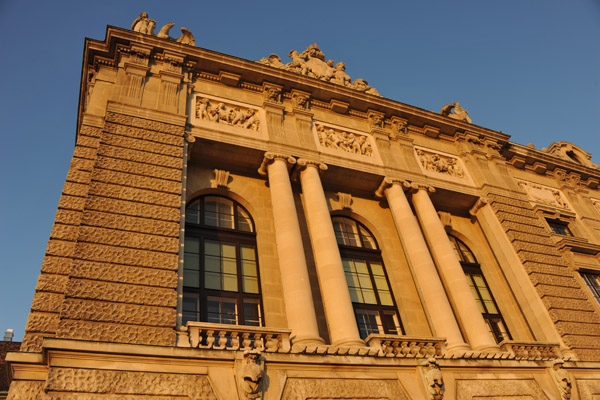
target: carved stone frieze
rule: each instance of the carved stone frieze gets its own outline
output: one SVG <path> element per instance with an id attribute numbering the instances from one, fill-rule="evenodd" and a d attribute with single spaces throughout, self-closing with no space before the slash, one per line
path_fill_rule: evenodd
<path id="1" fill-rule="evenodd" d="M 206 97 L 196 96 L 195 101 L 195 118 L 198 120 L 210 121 L 216 123 L 228 125 L 259 132 L 261 131 L 261 123 L 259 110 L 250 107 L 246 107 L 239 105 L 230 104 Z"/>
<path id="2" fill-rule="evenodd" d="M 407 135 L 408 133 L 408 122 L 407 120 L 396 117 L 392 117 L 392 122 L 391 123 L 392 129 L 390 134 L 389 135 L 390 140 L 397 140 L 400 136 Z"/>
<path id="3" fill-rule="evenodd" d="M 310 95 L 305 93 L 304 93 L 297 92 L 292 94 L 292 103 L 293 109 L 298 110 L 305 111 L 309 109 L 309 103 Z"/>
<path id="4" fill-rule="evenodd" d="M 282 99 L 282 90 L 280 87 L 268 85 L 265 85 L 263 89 L 263 93 L 264 101 L 270 103 L 281 103 Z"/>
<path id="5" fill-rule="evenodd" d="M 384 115 L 377 113 L 373 112 L 369 112 L 368 117 L 369 126 L 372 130 L 375 129 L 383 129 L 384 127 Z"/>
<path id="6" fill-rule="evenodd" d="M 415 151 L 416 156 L 422 167 L 425 171 L 432 172 L 439 174 L 444 174 L 455 178 L 464 179 L 465 177 L 465 171 L 460 160 L 458 158 L 419 148 L 418 147 Z"/>
<path id="7" fill-rule="evenodd" d="M 291 50 L 288 55 L 292 61 L 284 64 L 281 59 L 277 54 L 272 54 L 257 61 L 259 63 L 273 67 L 286 70 L 294 73 L 311 77 L 343 86 L 365 93 L 380 96 L 376 89 L 371 87 L 364 79 L 357 79 L 352 81 L 350 77 L 345 71 L 345 64 L 342 62 L 335 63 L 332 59 L 327 61 L 325 56 L 316 43 L 309 46 L 301 53 L 295 50 Z"/>
<path id="8" fill-rule="evenodd" d="M 319 124 L 316 124 L 315 127 L 319 143 L 322 147 L 344 151 L 348 153 L 360 155 L 369 157 L 373 157 L 373 148 L 367 135 L 350 132 L 335 128 Z"/>
<path id="9" fill-rule="evenodd" d="M 557 167 L 554 171 L 554 176 L 558 183 L 565 186 L 572 188 L 576 188 L 581 186 L 581 177 L 579 174 L 572 172 L 568 173 L 564 170 Z"/>
<path id="10" fill-rule="evenodd" d="M 504 400 L 508 399 L 529 400 L 551 400 L 549 398 L 534 379 L 456 379 L 456 400 Z"/>
<path id="11" fill-rule="evenodd" d="M 550 187 L 531 182 L 523 181 L 518 181 L 519 186 L 524 190 L 531 201 L 541 204 L 557 208 L 571 210 L 571 208 L 561 191 Z"/>

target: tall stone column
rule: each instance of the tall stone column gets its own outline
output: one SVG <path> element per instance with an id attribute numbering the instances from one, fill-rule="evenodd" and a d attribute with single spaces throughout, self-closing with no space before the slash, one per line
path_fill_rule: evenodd
<path id="1" fill-rule="evenodd" d="M 292 340 L 294 344 L 324 344 L 324 340 L 319 335 L 317 322 L 303 245 L 294 198 L 288 171 L 288 165 L 297 162 L 294 158 L 267 152 L 258 173 L 268 174 L 275 232 L 287 320 L 289 326 L 292 330 Z"/>
<path id="2" fill-rule="evenodd" d="M 474 349 L 482 351 L 498 351 L 498 347 L 489 331 L 465 277 L 464 272 L 445 230 L 427 192 L 427 188 L 421 187 L 413 195 L 413 204 L 433 256 L 456 310 L 458 317 L 461 321 L 470 344 Z"/>
<path id="3" fill-rule="evenodd" d="M 385 194 L 397 231 L 405 250 L 412 271 L 423 300 L 426 311 L 433 326 L 434 335 L 446 338 L 448 351 L 465 350 L 471 348 L 465 343 L 449 302 L 417 220 L 413 213 L 399 181 L 385 179 L 378 194 L 382 196 L 381 189 Z"/>
<path id="4" fill-rule="evenodd" d="M 303 169 L 300 173 L 300 178 L 304 199 L 304 207 L 307 218 L 322 296 L 332 344 L 342 346 L 364 346 L 359 333 L 347 284 L 341 258 L 326 199 L 319 174 L 319 169 L 326 170 L 326 164 L 300 159 L 298 163 Z"/>

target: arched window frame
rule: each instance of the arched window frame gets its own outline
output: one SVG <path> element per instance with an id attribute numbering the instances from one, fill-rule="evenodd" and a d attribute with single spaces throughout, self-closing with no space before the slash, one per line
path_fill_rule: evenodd
<path id="1" fill-rule="evenodd" d="M 481 268 L 474 254 L 464 242 L 453 235 L 449 234 L 448 236 L 464 271 L 467 281 L 474 297 L 491 334 L 498 343 L 507 340 L 512 340 L 512 337 L 504 319 L 501 314 L 500 310 Z"/>
<path id="2" fill-rule="evenodd" d="M 207 194 L 195 198 L 189 202 L 186 208 L 185 238 L 184 251 L 182 322 L 195 321 L 241 325 L 264 326 L 265 322 L 262 301 L 255 228 L 254 222 L 246 208 L 231 198 L 218 194 Z M 219 204 L 231 204 L 231 213 L 225 212 L 227 208 Z M 217 207 L 210 206 L 208 200 L 216 201 Z M 234 277 L 236 290 L 232 290 Z M 235 263 L 235 274 L 231 272 Z M 218 283 L 221 287 L 215 288 Z"/>
<path id="3" fill-rule="evenodd" d="M 360 334 L 363 340 L 371 334 L 387 334 L 404 335 L 404 330 L 396 302 L 377 242 L 373 234 L 361 223 L 350 217 L 339 215 L 333 215 L 332 220 L 340 253 L 342 260 Z M 366 274 L 361 274 L 356 264 L 364 261 L 369 278 L 365 285 L 354 286 L 361 278 L 366 280 Z M 369 289 L 373 289 L 374 302 L 359 301 L 360 296 L 365 298 L 363 288 L 368 293 Z M 344 229 L 344 222 L 346 227 L 353 226 L 349 229 Z M 386 302 L 391 304 L 385 306 Z"/>

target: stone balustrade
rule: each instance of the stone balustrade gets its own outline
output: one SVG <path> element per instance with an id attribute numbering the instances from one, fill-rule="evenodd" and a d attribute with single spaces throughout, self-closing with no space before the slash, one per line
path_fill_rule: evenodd
<path id="1" fill-rule="evenodd" d="M 222 324 L 217 324 L 202 322 L 195 322 L 189 321 L 186 326 L 181 328 L 177 337 L 177 346 L 216 350 L 257 350 L 267 352 L 284 352 L 286 353 L 290 351 L 290 329 L 273 329 L 261 327 L 245 326 Z"/>
<path id="2" fill-rule="evenodd" d="M 500 345 L 502 351 L 507 352 L 514 355 L 516 359 L 541 360 L 548 360 L 562 358 L 559 345 L 554 343 L 532 342 L 503 341 Z"/>
<path id="3" fill-rule="evenodd" d="M 370 334 L 366 340 L 367 344 L 372 348 L 379 349 L 379 356 L 394 357 L 418 358 L 443 357 L 446 352 L 445 345 L 445 339 L 437 338 L 414 337 L 380 334 Z"/>

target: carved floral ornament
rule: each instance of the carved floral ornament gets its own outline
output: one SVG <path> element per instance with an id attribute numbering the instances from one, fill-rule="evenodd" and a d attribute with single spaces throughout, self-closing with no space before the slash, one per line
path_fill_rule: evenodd
<path id="1" fill-rule="evenodd" d="M 215 123 L 222 124 L 259 132 L 261 131 L 261 123 L 259 110 L 246 106 L 231 104 L 214 99 L 197 95 L 194 103 L 195 111 L 194 115 L 196 120 L 210 121 Z"/>
<path id="2" fill-rule="evenodd" d="M 342 62 L 335 63 L 334 60 L 327 60 L 324 54 L 316 43 L 309 46 L 301 53 L 295 50 L 291 50 L 288 55 L 292 61 L 284 64 L 281 59 L 277 54 L 272 54 L 257 61 L 259 63 L 273 67 L 286 70 L 298 74 L 311 77 L 339 85 L 351 88 L 360 92 L 377 96 L 381 96 L 376 89 L 368 85 L 368 82 L 361 78 L 352 81 L 350 77 L 345 71 L 345 64 Z"/>
<path id="3" fill-rule="evenodd" d="M 315 127 L 319 143 L 322 147 L 342 151 L 353 154 L 370 157 L 374 157 L 373 149 L 368 136 L 331 127 L 320 124 L 315 124 Z"/>
<path id="4" fill-rule="evenodd" d="M 426 171 L 433 172 L 439 174 L 444 174 L 455 178 L 464 179 L 466 178 L 465 171 L 460 160 L 458 158 L 434 152 L 419 148 L 415 148 L 415 153 L 422 167 Z"/>
<path id="5" fill-rule="evenodd" d="M 523 181 L 518 181 L 519 186 L 526 192 L 530 200 L 537 203 L 561 209 L 571 209 L 571 208 L 564 196 L 559 190 L 546 186 L 531 182 Z"/>

